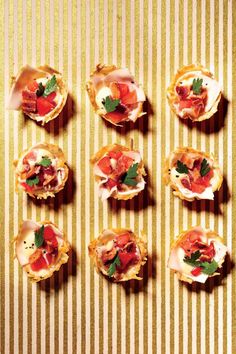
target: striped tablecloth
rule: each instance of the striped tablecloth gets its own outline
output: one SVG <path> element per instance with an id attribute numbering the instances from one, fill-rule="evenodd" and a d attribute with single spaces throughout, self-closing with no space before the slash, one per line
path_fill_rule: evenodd
<path id="1" fill-rule="evenodd" d="M 236 353 L 236 271 L 228 264 L 229 274 L 221 279 L 222 283 L 212 281 L 205 286 L 184 286 L 166 267 L 171 242 L 179 232 L 193 225 L 199 224 L 216 230 L 223 236 L 235 262 L 236 259 L 236 207 L 235 203 L 236 147 L 236 101 L 232 99 L 236 94 L 236 1 L 220 1 L 143 0 L 137 1 L 99 0 L 47 0 L 1 0 L 0 46 L 0 104 L 1 114 L 0 137 L 1 159 L 1 244 L 0 266 L 1 304 L 1 353 L 70 353 L 97 353 L 104 354 L 155 353 L 159 354 L 186 353 Z M 85 90 L 85 84 L 91 71 L 98 62 L 128 67 L 143 86 L 148 97 L 148 117 L 139 120 L 134 129 L 128 124 L 123 129 L 113 127 L 94 114 Z M 68 83 L 70 95 L 64 114 L 43 128 L 20 113 L 6 110 L 5 105 L 8 97 L 11 77 L 26 63 L 36 65 L 47 63 L 62 72 Z M 32 285 L 14 259 L 12 240 L 22 219 L 49 220 L 56 222 L 67 234 L 73 248 L 68 266 L 45 283 Z M 164 158 L 174 147 L 187 145 L 217 154 L 225 178 L 224 185 L 214 202 L 185 204 L 173 196 L 171 190 L 162 184 L 162 171 Z M 90 156 L 105 144 L 116 142 L 129 145 L 131 137 L 142 154 L 148 171 L 148 187 L 143 195 L 125 203 L 113 201 L 102 203 L 99 199 L 89 163 Z M 143 272 L 143 281 L 120 285 L 110 283 L 96 273 L 88 256 L 87 245 L 104 227 L 128 226 L 138 233 L 142 230 L 147 234 L 149 257 Z M 14 175 L 12 162 L 24 148 L 41 141 L 57 143 L 65 151 L 72 174 L 62 196 L 42 202 L 33 200 L 22 193 L 14 193 Z M 225 99 L 215 118 L 197 125 L 181 121 L 171 113 L 166 98 L 166 88 L 176 70 L 185 64 L 199 62 L 213 71 L 223 87 Z"/>

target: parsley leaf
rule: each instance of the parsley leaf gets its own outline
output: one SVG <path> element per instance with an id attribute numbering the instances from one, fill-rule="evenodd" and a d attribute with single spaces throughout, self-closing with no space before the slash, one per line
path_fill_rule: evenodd
<path id="1" fill-rule="evenodd" d="M 108 276 L 110 277 L 114 274 L 116 270 L 116 266 L 119 266 L 120 264 L 120 259 L 118 253 L 117 253 L 115 257 L 108 270 Z"/>
<path id="2" fill-rule="evenodd" d="M 179 160 L 177 162 L 177 166 L 176 171 L 181 174 L 183 173 L 188 174 L 188 167 Z"/>
<path id="3" fill-rule="evenodd" d="M 34 176 L 36 177 L 26 179 L 26 183 L 31 187 L 34 185 L 37 185 L 39 183 L 39 179 L 38 176 Z"/>
<path id="4" fill-rule="evenodd" d="M 119 99 L 113 99 L 108 96 L 102 101 L 102 102 L 105 108 L 107 113 L 109 113 L 115 111 L 116 107 L 119 105 L 120 101 Z"/>
<path id="5" fill-rule="evenodd" d="M 122 184 L 123 183 L 130 186 L 136 186 L 138 182 L 135 179 L 138 175 L 137 171 L 139 163 L 134 163 L 129 169 L 124 176 L 122 180 Z"/>
<path id="6" fill-rule="evenodd" d="M 51 79 L 47 81 L 44 91 L 43 96 L 45 97 L 49 95 L 51 93 L 55 91 L 56 91 L 57 85 L 56 77 L 54 74 Z"/>
<path id="7" fill-rule="evenodd" d="M 202 177 L 206 175 L 210 170 L 209 164 L 208 163 L 206 159 L 204 158 L 201 164 L 201 166 L 200 173 Z"/>
<path id="8" fill-rule="evenodd" d="M 51 159 L 46 156 L 43 156 L 41 161 L 38 163 L 36 164 L 44 167 L 49 167 L 52 163 Z"/>
<path id="9" fill-rule="evenodd" d="M 202 269 L 202 273 L 209 275 L 210 275 L 214 274 L 218 267 L 218 264 L 213 258 L 212 262 L 202 262 L 198 260 L 200 258 L 201 254 L 201 252 L 199 251 L 197 251 L 193 253 L 192 252 L 191 257 L 185 256 L 186 257 L 182 260 L 186 263 L 193 267 L 199 267 Z"/>
<path id="10" fill-rule="evenodd" d="M 207 262 L 202 262 L 201 265 L 202 269 L 203 267 L 202 272 L 205 274 L 210 275 L 214 274 L 218 267 L 218 263 L 214 260 L 211 263 Z"/>
<path id="11" fill-rule="evenodd" d="M 43 225 L 39 228 L 41 229 L 36 230 L 35 233 L 35 245 L 38 249 L 41 245 L 42 247 L 42 245 L 44 241 L 44 225 Z"/>
<path id="12" fill-rule="evenodd" d="M 203 79 L 199 79 L 199 78 L 196 79 L 194 78 L 192 86 L 193 92 L 193 93 L 197 95 L 201 93 L 202 83 L 203 83 Z"/>
<path id="13" fill-rule="evenodd" d="M 36 94 L 38 97 L 43 95 L 44 91 L 44 87 L 42 83 L 40 81 L 38 89 L 36 92 Z"/>

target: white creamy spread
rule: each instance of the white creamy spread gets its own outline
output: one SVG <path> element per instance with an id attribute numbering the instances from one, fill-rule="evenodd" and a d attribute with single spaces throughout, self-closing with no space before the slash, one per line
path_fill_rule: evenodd
<path id="1" fill-rule="evenodd" d="M 220 85 L 216 80 L 205 75 L 203 75 L 201 71 L 193 71 L 192 73 L 188 72 L 181 77 L 176 84 L 176 86 L 184 86 L 189 87 L 192 85 L 193 81 L 194 78 L 198 78 L 203 79 L 202 88 L 206 88 L 207 90 L 207 102 L 205 108 L 205 112 L 211 111 L 210 110 L 216 101 L 221 91 L 221 89 Z M 184 113 L 188 110 L 187 108 L 180 111 L 179 109 L 178 114 L 183 117 Z M 178 104 L 175 104 L 175 105 L 178 110 Z"/>
<path id="2" fill-rule="evenodd" d="M 190 265 L 184 262 L 183 260 L 185 256 L 185 251 L 180 247 L 174 247 L 176 248 L 172 249 L 169 258 L 168 263 L 168 267 L 173 270 L 174 270 L 180 273 L 184 276 L 190 278 L 194 281 L 200 282 L 201 283 L 205 283 L 209 275 L 202 273 L 197 276 L 191 275 L 191 271 L 195 268 Z M 212 240 L 214 243 L 215 252 L 215 256 L 212 258 L 219 264 L 221 264 L 227 252 L 227 247 L 223 244 L 217 238 L 215 239 L 212 237 L 201 236 L 201 238 L 203 242 L 208 244 L 208 246 Z"/>

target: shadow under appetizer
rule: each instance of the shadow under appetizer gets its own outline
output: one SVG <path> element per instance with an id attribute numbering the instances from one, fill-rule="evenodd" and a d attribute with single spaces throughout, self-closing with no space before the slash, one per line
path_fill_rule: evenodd
<path id="1" fill-rule="evenodd" d="M 142 280 L 138 275 L 142 266 L 146 263 L 147 257 L 147 246 L 143 236 L 141 237 L 136 236 L 131 230 L 123 229 L 106 229 L 101 233 L 99 237 L 91 242 L 88 247 L 89 255 L 93 261 L 97 271 L 99 271 L 104 275 L 117 282 L 125 281 L 133 279 Z"/>
<path id="2" fill-rule="evenodd" d="M 38 122 L 42 122 L 42 125 L 50 121 L 58 116 L 66 103 L 68 92 L 67 88 L 61 74 L 54 69 L 46 65 L 34 68 L 26 64 L 20 71 L 13 81 L 7 108 L 11 110 L 17 110 L 21 109 L 25 115 Z"/>
<path id="3" fill-rule="evenodd" d="M 96 113 L 103 118 L 113 124 L 118 126 L 128 121 L 135 122 L 140 117 L 145 114 L 143 111 L 143 104 L 146 99 L 143 89 L 136 83 L 134 78 L 127 68 L 118 68 L 114 65 L 104 65 L 98 64 L 96 70 L 91 73 L 90 80 L 86 85 L 91 104 L 92 104 Z"/>
<path id="4" fill-rule="evenodd" d="M 216 113 L 221 97 L 221 88 L 219 83 L 214 79 L 213 74 L 208 71 L 207 69 L 200 65 L 191 64 L 183 67 L 182 69 L 178 71 L 167 90 L 167 96 L 170 107 L 174 113 L 184 120 L 188 118 L 195 122 L 198 121 L 202 121 L 211 118 Z"/>
<path id="5" fill-rule="evenodd" d="M 197 226 L 181 233 L 171 247 L 171 250 L 168 262 L 168 267 L 176 272 L 177 275 L 180 280 L 190 283 L 195 282 L 205 283 L 207 279 L 220 274 L 217 270 L 222 267 L 227 253 L 227 248 L 224 244 L 223 240 L 216 232 Z"/>
<path id="6" fill-rule="evenodd" d="M 164 169 L 164 181 L 166 185 L 170 185 L 174 190 L 173 194 L 183 200 L 192 201 L 195 199 L 205 199 L 214 200 L 214 192 L 220 189 L 223 179 L 222 175 L 217 162 L 213 155 L 210 155 L 204 152 L 187 147 L 181 147 L 172 152 L 165 162 Z"/>
<path id="7" fill-rule="evenodd" d="M 54 272 L 59 270 L 62 264 L 67 263 L 68 259 L 67 253 L 70 249 L 70 246 L 63 232 L 59 230 L 57 226 L 50 221 L 38 222 L 27 220 L 22 223 L 18 235 L 14 238 L 15 252 L 15 256 L 25 272 L 31 280 L 37 282 L 51 277 Z"/>
<path id="8" fill-rule="evenodd" d="M 56 192 L 57 193 L 63 189 L 68 177 L 69 170 L 65 162 L 65 156 L 61 149 L 56 145 L 44 143 L 40 143 L 22 152 L 18 160 L 14 160 L 15 171 L 16 191 L 18 191 L 18 187 L 24 191 L 32 197 L 47 199 L 47 197 L 54 197 Z"/>
<path id="9" fill-rule="evenodd" d="M 145 188 L 145 182 L 143 177 L 146 173 L 145 172 L 144 165 L 139 152 L 138 152 L 117 144 L 111 144 L 100 149 L 90 160 L 94 168 L 95 179 L 98 183 L 99 187 L 99 194 L 102 200 L 105 200 L 110 197 L 117 199 L 126 200 L 131 199 L 139 193 Z"/>

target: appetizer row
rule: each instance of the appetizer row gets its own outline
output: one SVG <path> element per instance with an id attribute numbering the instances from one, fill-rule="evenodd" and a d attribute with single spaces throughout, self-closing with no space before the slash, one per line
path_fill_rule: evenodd
<path id="1" fill-rule="evenodd" d="M 23 222 L 18 234 L 14 239 L 15 249 L 15 255 L 23 269 L 31 280 L 36 282 L 50 277 L 54 272 L 59 270 L 62 264 L 68 261 L 68 254 L 70 247 L 65 235 L 56 225 L 48 221 L 38 223 L 28 220 Z M 189 230 L 182 232 L 172 245 L 168 262 L 168 267 L 176 273 L 180 280 L 191 283 L 196 282 L 205 283 L 208 278 L 219 274 L 218 270 L 222 267 L 227 251 L 222 238 L 218 236 L 216 232 L 204 229 L 201 227 L 194 227 Z M 142 279 L 139 275 L 141 268 L 146 262 L 148 253 L 145 234 L 139 237 L 130 230 L 124 229 L 106 229 L 100 234 L 98 238 L 91 241 L 88 247 L 89 255 L 93 261 L 96 270 L 100 272 L 107 277 L 117 282 L 125 281 L 133 279 Z"/>
<path id="2" fill-rule="evenodd" d="M 181 147 L 172 152 L 166 160 L 164 166 L 164 183 L 172 187 L 175 195 L 182 199 L 189 201 L 196 199 L 213 199 L 215 191 L 221 187 L 223 178 L 217 162 L 214 156 L 188 147 Z M 93 167 L 95 178 L 98 184 L 99 194 L 102 200 L 112 197 L 116 199 L 127 200 L 132 198 L 140 193 L 145 187 L 145 183 L 144 176 L 146 175 L 143 161 L 140 152 L 115 143 L 101 148 L 91 159 L 91 163 Z M 54 197 L 54 195 L 63 189 L 68 178 L 69 171 L 64 154 L 58 146 L 46 143 L 40 143 L 22 152 L 19 159 L 14 161 L 15 170 L 16 192 L 20 188 L 32 197 L 40 198 Z"/>
<path id="3" fill-rule="evenodd" d="M 90 101 L 96 113 L 106 120 L 115 125 L 121 125 L 126 122 L 134 122 L 140 117 L 144 115 L 143 108 L 143 104 L 146 100 L 145 94 L 142 88 L 136 81 L 127 68 L 119 68 L 114 65 L 103 65 L 99 64 L 91 74 L 86 86 Z M 20 70 L 13 82 L 9 99 L 8 108 L 14 110 L 20 109 L 28 116 L 32 119 L 45 124 L 58 116 L 66 103 L 68 92 L 66 85 L 60 73 L 47 65 L 36 68 L 27 65 Z M 221 88 L 218 82 L 214 78 L 212 73 L 202 66 L 191 64 L 178 71 L 167 90 L 167 98 L 172 111 L 182 119 L 189 118 L 194 121 L 200 121 L 211 118 L 217 110 L 218 104 L 221 98 Z"/>

